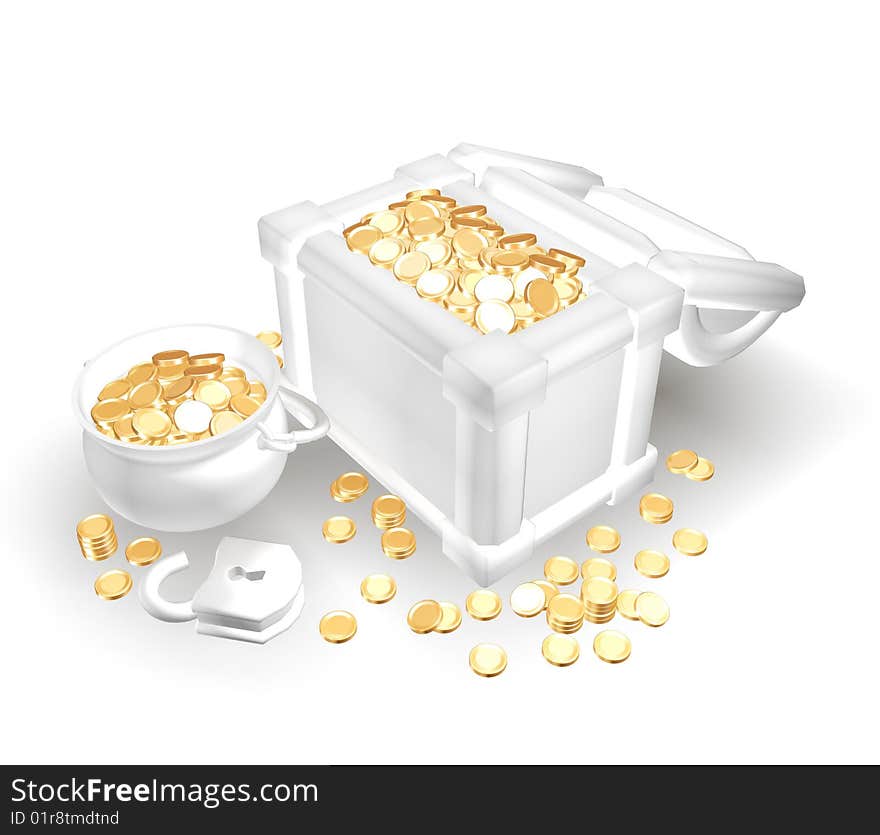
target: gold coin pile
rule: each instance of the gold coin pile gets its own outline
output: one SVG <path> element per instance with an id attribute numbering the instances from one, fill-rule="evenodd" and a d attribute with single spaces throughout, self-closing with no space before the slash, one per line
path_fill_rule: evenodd
<path id="1" fill-rule="evenodd" d="M 668 498 L 658 493 L 648 493 L 641 497 L 639 505 L 639 510 L 640 514 L 644 520 L 653 524 L 663 524 L 671 520 L 674 510 L 673 502 Z"/>
<path id="2" fill-rule="evenodd" d="M 401 527 L 406 519 L 406 504 L 398 497 L 387 493 L 375 499 L 371 507 L 371 514 L 374 525 L 383 530 Z"/>
<path id="3" fill-rule="evenodd" d="M 543 249 L 532 232 L 509 233 L 480 205 L 458 206 L 453 198 L 443 195 L 438 189 L 429 188 L 407 192 L 405 199 L 390 204 L 387 209 L 372 212 L 342 232 L 350 250 L 367 255 L 373 264 L 389 270 L 398 281 L 413 287 L 420 297 L 436 303 L 484 334 L 496 330 L 512 333 L 550 316 L 586 297 L 578 273 L 587 264 L 582 257 L 557 248 Z"/>
<path id="4" fill-rule="evenodd" d="M 594 576 L 584 580 L 581 589 L 581 598 L 584 606 L 585 618 L 592 623 L 601 624 L 609 622 L 615 616 L 618 593 L 618 587 L 613 580 L 600 576 Z"/>
<path id="5" fill-rule="evenodd" d="M 416 552 L 416 538 L 413 532 L 406 528 L 397 527 L 383 531 L 381 538 L 381 545 L 384 552 L 389 558 L 400 560 L 407 558 Z"/>
<path id="6" fill-rule="evenodd" d="M 108 382 L 101 390 L 91 411 L 91 416 L 98 430 L 108 437 L 134 445 L 167 446 L 207 439 L 231 430 L 256 413 L 267 397 L 265 385 L 257 380 L 248 380 L 243 369 L 227 364 L 223 353 L 189 354 L 186 350 L 174 349 L 155 353 L 150 362 L 136 364 L 121 378 Z"/>
<path id="7" fill-rule="evenodd" d="M 453 632 L 460 626 L 462 619 L 461 612 L 456 604 L 446 601 L 439 602 L 431 599 L 425 599 L 414 604 L 410 609 L 407 615 L 407 623 L 412 631 L 418 634 L 427 634 L 431 632 L 446 634 Z"/>
<path id="8" fill-rule="evenodd" d="M 358 472 L 349 472 L 341 475 L 331 484 L 330 493 L 333 499 L 341 503 L 347 503 L 352 502 L 364 495 L 369 490 L 369 482 L 366 476 Z"/>
<path id="9" fill-rule="evenodd" d="M 669 455 L 666 460 L 667 469 L 672 473 L 686 475 L 689 479 L 702 482 L 711 479 L 715 471 L 714 465 L 711 460 L 698 456 L 693 450 L 677 450 Z"/>
<path id="10" fill-rule="evenodd" d="M 583 602 L 572 594 L 560 593 L 553 596 L 547 605 L 546 616 L 548 624 L 554 632 L 565 634 L 574 633 L 580 629 L 584 621 L 585 613 Z"/>
<path id="11" fill-rule="evenodd" d="M 81 519 L 76 528 L 77 539 L 82 553 L 85 558 L 94 561 L 101 561 L 107 559 L 116 552 L 118 545 L 117 537 L 112 519 L 104 514 L 94 514 Z"/>

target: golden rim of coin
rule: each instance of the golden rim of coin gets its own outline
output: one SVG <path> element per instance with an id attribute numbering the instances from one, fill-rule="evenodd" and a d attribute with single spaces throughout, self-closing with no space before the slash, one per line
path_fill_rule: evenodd
<path id="1" fill-rule="evenodd" d="M 692 469 L 698 463 L 698 456 L 694 451 L 686 449 L 680 449 L 670 454 L 666 460 L 666 466 L 669 472 L 676 474 L 683 474 Z"/>
<path id="2" fill-rule="evenodd" d="M 604 630 L 595 636 L 593 644 L 594 653 L 603 661 L 614 664 L 624 662 L 631 655 L 631 641 L 626 635 L 615 630 Z"/>
<path id="3" fill-rule="evenodd" d="M 568 585 L 576 581 L 579 576 L 579 566 L 577 562 L 569 557 L 565 556 L 555 556 L 548 559 L 544 565 L 544 573 L 546 579 L 558 585 Z"/>
<path id="4" fill-rule="evenodd" d="M 130 574 L 126 571 L 119 569 L 112 569 L 103 573 L 95 580 L 94 587 L 96 594 L 104 600 L 115 600 L 124 597 L 131 590 L 133 583 Z"/>
<path id="5" fill-rule="evenodd" d="M 558 248 L 550 248 L 547 254 L 556 259 L 562 261 L 567 264 L 570 269 L 576 270 L 586 266 L 586 260 L 582 257 L 576 254 L 565 251 Z"/>
<path id="6" fill-rule="evenodd" d="M 531 582 L 526 582 L 519 585 L 510 593 L 510 607 L 517 615 L 528 618 L 536 616 L 546 608 L 547 602 L 543 588 L 535 583 Z"/>
<path id="7" fill-rule="evenodd" d="M 697 463 L 689 470 L 685 473 L 686 477 L 693 481 L 704 482 L 709 480 L 714 476 L 715 470 L 713 462 L 706 458 L 698 457 Z"/>
<path id="8" fill-rule="evenodd" d="M 617 610 L 624 618 L 635 621 L 639 620 L 635 605 L 636 600 L 640 593 L 638 590 L 628 589 L 618 593 L 616 604 Z"/>
<path id="9" fill-rule="evenodd" d="M 599 553 L 612 553 L 618 549 L 621 541 L 619 532 L 615 528 L 605 525 L 598 525 L 589 529 L 586 535 L 586 540 L 587 544 L 590 549 Z"/>
<path id="10" fill-rule="evenodd" d="M 698 530 L 690 528 L 683 528 L 675 531 L 672 538 L 673 545 L 680 554 L 691 556 L 697 556 L 702 554 L 707 550 L 708 544 L 708 540 L 705 534 Z"/>
<path id="11" fill-rule="evenodd" d="M 494 590 L 488 589 L 478 589 L 471 592 L 466 599 L 466 609 L 469 615 L 476 620 L 485 621 L 493 619 L 499 615 L 502 610 L 502 602 L 500 597 Z"/>
<path id="12" fill-rule="evenodd" d="M 555 276 L 563 274 L 566 270 L 565 263 L 550 256 L 539 253 L 532 253 L 529 260 L 530 265 L 541 271 L 546 276 Z"/>
<path id="13" fill-rule="evenodd" d="M 542 655 L 551 664 L 558 667 L 568 667 L 579 659 L 579 644 L 576 639 L 568 635 L 554 633 L 544 638 L 542 645 Z"/>
<path id="14" fill-rule="evenodd" d="M 506 669 L 508 660 L 506 651 L 499 645 L 487 643 L 481 643 L 473 647 L 469 654 L 469 663 L 472 670 L 481 677 L 490 678 L 498 675 Z"/>
<path id="15" fill-rule="evenodd" d="M 450 212 L 451 216 L 456 217 L 469 217 L 476 218 L 485 216 L 487 213 L 487 209 L 485 205 L 472 204 L 453 208 Z"/>
<path id="16" fill-rule="evenodd" d="M 426 599 L 413 604 L 407 615 L 407 623 L 411 630 L 418 634 L 426 634 L 434 631 L 441 622 L 443 613 L 440 605 L 436 600 Z"/>
<path id="17" fill-rule="evenodd" d="M 636 600 L 636 612 L 640 621 L 648 626 L 657 627 L 661 626 L 667 622 L 670 614 L 670 610 L 664 599 L 655 593 L 651 592 L 644 592 L 639 594 Z"/>
<path id="18" fill-rule="evenodd" d="M 141 566 L 147 566 L 156 562 L 162 556 L 162 548 L 159 540 L 153 537 L 141 537 L 133 540 L 126 546 L 125 555 L 128 562 L 134 565 Z"/>
<path id="19" fill-rule="evenodd" d="M 391 600 L 395 595 L 397 591 L 397 584 L 393 577 L 383 574 L 371 574 L 364 578 L 360 586 L 360 592 L 362 597 L 368 602 L 374 604 L 382 604 Z"/>
<path id="20" fill-rule="evenodd" d="M 202 353 L 189 356 L 188 367 L 211 366 L 216 365 L 222 367 L 225 362 L 226 358 L 223 353 L 214 352 L 210 353 Z"/>
<path id="21" fill-rule="evenodd" d="M 439 601 L 442 612 L 441 620 L 434 630 L 436 633 L 447 634 L 453 632 L 461 625 L 462 619 L 462 615 L 458 606 L 454 603 L 446 601 Z"/>
<path id="22" fill-rule="evenodd" d="M 617 574 L 616 566 L 610 561 L 604 558 L 588 558 L 581 566 L 581 577 L 585 580 L 595 577 L 603 577 L 612 581 L 616 580 Z"/>
<path id="23" fill-rule="evenodd" d="M 506 235 L 499 239 L 498 244 L 500 248 L 508 250 L 523 249 L 537 244 L 537 236 L 533 233 L 515 233 Z"/>
<path id="24" fill-rule="evenodd" d="M 158 368 L 185 365 L 188 363 L 190 354 L 186 351 L 181 349 L 171 349 L 158 352 L 152 356 L 152 364 Z"/>
<path id="25" fill-rule="evenodd" d="M 335 544 L 341 544 L 349 541 L 355 536 L 357 529 L 355 522 L 347 516 L 332 516 L 323 522 L 322 531 L 324 539 L 328 542 Z"/>
<path id="26" fill-rule="evenodd" d="M 357 630 L 357 621 L 353 614 L 344 610 L 335 610 L 327 613 L 322 617 L 319 623 L 319 631 L 324 640 L 337 645 L 348 641 L 354 636 Z"/>
<path id="27" fill-rule="evenodd" d="M 646 549 L 638 552 L 634 558 L 634 565 L 638 572 L 644 576 L 650 578 L 659 578 L 664 576 L 668 573 L 670 566 L 670 562 L 669 557 L 665 554 L 656 550 Z"/>

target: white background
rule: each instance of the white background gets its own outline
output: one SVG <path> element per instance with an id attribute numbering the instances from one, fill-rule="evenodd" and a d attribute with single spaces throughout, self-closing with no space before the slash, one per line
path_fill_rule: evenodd
<path id="1" fill-rule="evenodd" d="M 9 761 L 165 762 L 578 761 L 877 761 L 878 578 L 877 478 L 878 166 L 876 21 L 865 19 L 866 4 L 751 4 L 577 4 L 544 2 L 240 4 L 21 3 L 0 22 L 3 324 L 2 637 L 2 758 Z M 625 541 L 617 557 L 622 585 L 655 586 L 672 605 L 672 619 L 659 631 L 624 621 L 634 652 L 623 666 L 602 665 L 589 650 L 595 627 L 584 627 L 581 660 L 568 670 L 553 669 L 539 655 L 546 624 L 518 619 L 508 610 L 492 624 L 467 623 L 453 635 L 417 637 L 403 623 L 407 604 L 425 595 L 462 601 L 473 586 L 440 555 L 436 540 L 415 522 L 420 551 L 399 566 L 382 557 L 363 501 L 352 509 L 363 530 L 349 546 L 330 547 L 319 538 L 320 521 L 335 508 L 326 487 L 349 463 L 329 442 L 299 450 L 267 503 L 225 531 L 293 543 L 304 563 L 307 606 L 293 630 L 263 648 L 196 636 L 192 624 L 164 625 L 145 615 L 134 594 L 114 604 L 99 601 L 90 587 L 99 568 L 78 556 L 75 520 L 102 507 L 85 473 L 68 393 L 81 362 L 117 339 L 150 327 L 196 319 L 255 331 L 277 325 L 271 269 L 258 255 L 258 216 L 302 199 L 326 201 L 390 177 L 395 167 L 465 140 L 580 164 L 746 246 L 758 258 L 783 264 L 806 277 L 807 299 L 745 354 L 718 368 L 694 369 L 670 359 L 664 364 L 652 436 L 662 454 L 689 445 L 716 459 L 716 480 L 702 486 L 661 473 L 656 484 L 677 500 L 680 519 L 707 530 L 712 544 L 703 558 L 673 557 L 672 571 L 661 581 L 636 580 L 630 557 L 640 547 L 666 547 L 670 531 L 643 524 L 633 502 L 590 517 L 618 525 Z M 164 537 L 166 551 L 187 547 L 195 567 L 177 586 L 182 598 L 206 573 L 217 534 Z M 467 667 L 468 648 L 482 638 L 506 645 L 511 665 L 498 679 L 480 680 Z M 585 520 L 496 587 L 505 596 L 555 551 L 585 559 Z M 342 647 L 320 641 L 316 621 L 333 607 L 351 608 L 361 621 L 358 636 Z M 387 607 L 367 607 L 356 591 L 363 574 L 391 568 L 402 590 Z M 140 530 L 119 520 L 122 541 Z"/>

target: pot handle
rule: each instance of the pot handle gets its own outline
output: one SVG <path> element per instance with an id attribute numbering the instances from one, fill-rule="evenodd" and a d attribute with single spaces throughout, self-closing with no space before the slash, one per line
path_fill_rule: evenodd
<path id="1" fill-rule="evenodd" d="M 295 450 L 298 444 L 319 440 L 327 434 L 330 428 L 330 421 L 325 412 L 315 403 L 301 394 L 282 378 L 279 386 L 282 403 L 290 414 L 313 425 L 306 428 L 296 429 L 288 433 L 274 433 L 263 422 L 256 424 L 261 434 L 257 444 L 261 448 L 289 454 Z"/>

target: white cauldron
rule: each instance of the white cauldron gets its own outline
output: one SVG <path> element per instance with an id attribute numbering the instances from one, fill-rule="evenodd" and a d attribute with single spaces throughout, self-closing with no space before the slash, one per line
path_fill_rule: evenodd
<path id="1" fill-rule="evenodd" d="M 318 406 L 292 389 L 282 377 L 274 354 L 254 336 L 234 329 L 207 325 L 185 325 L 149 331 L 121 341 L 86 363 L 73 391 L 73 408 L 83 427 L 83 449 L 87 468 L 100 495 L 116 513 L 143 526 L 164 531 L 196 531 L 221 525 L 247 512 L 263 500 L 278 482 L 288 456 L 297 445 L 322 438 L 329 430 L 329 419 Z M 244 369 L 249 377 L 265 383 L 268 398 L 254 415 L 224 434 L 191 443 L 160 447 L 133 445 L 101 434 L 89 414 L 103 385 L 124 375 L 131 366 L 148 360 L 155 352 L 180 347 L 192 353 L 223 352 L 228 362 Z M 287 409 L 311 428 L 288 430 Z"/>

